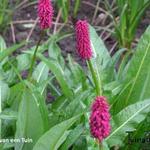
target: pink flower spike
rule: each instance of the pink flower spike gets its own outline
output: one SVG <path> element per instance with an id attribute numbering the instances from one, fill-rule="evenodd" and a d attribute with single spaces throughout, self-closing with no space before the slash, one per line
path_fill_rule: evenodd
<path id="1" fill-rule="evenodd" d="M 43 30 L 51 27 L 52 23 L 53 13 L 53 9 L 52 5 L 51 0 L 39 0 L 38 5 L 38 15 L 40 23 L 40 28 Z"/>
<path id="2" fill-rule="evenodd" d="M 89 26 L 86 20 L 82 21 L 83 20 L 79 20 L 79 22 L 78 20 L 75 26 L 76 34 L 76 41 L 77 41 L 76 45 L 78 53 L 82 59 L 87 60 L 89 60 L 92 56 L 92 50 L 90 40 L 89 30 Z"/>
<path id="3" fill-rule="evenodd" d="M 91 109 L 90 122 L 90 130 L 91 134 L 94 138 L 98 139 L 100 143 L 108 136 L 109 136 L 111 129 L 110 121 L 109 106 L 107 102 L 107 99 L 105 97 L 101 96 L 97 96 L 95 100 L 92 105 Z"/>

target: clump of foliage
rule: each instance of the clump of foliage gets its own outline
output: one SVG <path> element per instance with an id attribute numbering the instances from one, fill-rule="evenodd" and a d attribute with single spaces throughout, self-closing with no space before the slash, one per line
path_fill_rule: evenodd
<path id="1" fill-rule="evenodd" d="M 128 131 L 134 131 L 133 138 L 142 137 L 145 131 L 149 130 L 149 126 L 148 122 L 150 109 L 150 93 L 149 89 L 150 83 L 150 63 L 149 59 L 150 55 L 150 28 L 149 26 L 143 35 L 134 51 L 130 46 L 131 51 L 133 51 L 132 56 L 127 53 L 124 54 L 124 49 L 119 49 L 112 57 L 101 38 L 98 35 L 93 27 L 89 25 L 89 41 L 91 45 L 91 49 L 93 54 L 88 61 L 86 70 L 74 60 L 69 53 L 67 57 L 67 62 L 62 55 L 61 50 L 58 44 L 59 41 L 66 38 L 67 34 L 63 35 L 59 33 L 54 34 L 49 37 L 47 41 L 41 43 L 42 36 L 45 31 L 41 32 L 41 36 L 37 45 L 26 49 L 16 56 L 12 54 L 28 43 L 24 42 L 16 44 L 8 48 L 4 40 L 1 36 L 0 38 L 0 110 L 0 127 L 1 125 L 0 136 L 1 139 L 18 139 L 22 142 L 0 143 L 0 149 L 31 150 L 66 150 L 70 149 L 75 150 L 81 149 L 86 150 L 88 149 L 97 150 L 102 148 L 107 150 L 119 147 L 121 149 L 137 149 L 141 148 L 141 143 L 135 145 L 134 147 L 129 144 Z M 97 95 L 101 95 L 101 91 L 107 99 L 110 105 L 111 125 L 111 131 L 107 137 L 102 141 L 97 142 L 91 135 L 89 122 L 91 107 L 93 101 Z M 49 103 L 47 99 L 49 94 L 55 99 Z M 22 141 L 22 138 L 29 139 L 27 143 Z M 120 5 L 124 8 L 124 4 L 120 1 Z M 116 67 L 119 61 L 120 64 L 116 70 Z M 82 42 L 83 36 L 78 42 Z M 125 58 L 121 59 L 123 53 Z M 121 24 L 125 23 L 120 19 Z M 124 34 L 124 30 L 120 32 L 122 34 Z M 30 74 L 26 76 L 23 74 Z M 121 44 L 126 47 L 127 45 Z M 134 30 L 135 33 L 135 25 Z"/>
<path id="2" fill-rule="evenodd" d="M 143 1 L 139 0 L 116 0 L 117 4 L 119 17 L 120 18 L 118 22 L 115 20 L 114 19 L 115 24 L 116 36 L 119 43 L 121 47 L 125 47 L 129 49 L 131 48 L 131 45 L 135 37 L 136 31 L 141 19 L 143 16 L 145 12 L 150 5 L 150 1 L 148 0 Z"/>

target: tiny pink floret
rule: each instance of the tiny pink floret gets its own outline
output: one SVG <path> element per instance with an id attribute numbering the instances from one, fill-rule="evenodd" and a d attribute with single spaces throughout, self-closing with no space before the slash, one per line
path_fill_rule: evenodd
<path id="1" fill-rule="evenodd" d="M 75 26 L 76 34 L 76 45 L 78 53 L 82 59 L 86 60 L 90 60 L 88 59 L 92 58 L 92 50 L 90 40 L 89 30 L 89 26 L 86 20 L 82 21 L 83 20 L 79 20 L 79 22 L 78 20 Z"/>
<path id="2" fill-rule="evenodd" d="M 51 0 L 39 0 L 38 5 L 38 15 L 40 23 L 40 27 L 42 30 L 50 28 L 52 24 L 53 13 L 53 9 L 52 5 Z"/>
<path id="3" fill-rule="evenodd" d="M 105 97 L 101 96 L 97 96 L 95 100 L 92 105 L 91 109 L 90 122 L 90 130 L 91 134 L 94 138 L 98 139 L 100 143 L 108 136 L 109 136 L 111 129 L 110 121 L 109 106 L 107 102 L 107 99 Z"/>

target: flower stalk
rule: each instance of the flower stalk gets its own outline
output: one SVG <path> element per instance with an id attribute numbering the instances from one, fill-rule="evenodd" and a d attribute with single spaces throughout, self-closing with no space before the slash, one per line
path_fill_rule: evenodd
<path id="1" fill-rule="evenodd" d="M 93 79 L 94 85 L 95 83 L 96 92 L 97 96 L 98 96 L 102 95 L 101 82 L 101 80 L 99 76 L 98 71 L 96 68 L 95 70 L 91 60 L 88 60 L 87 63 L 89 67 L 89 69 L 91 73 Z"/>
<path id="2" fill-rule="evenodd" d="M 36 45 L 36 47 L 34 51 L 34 53 L 32 59 L 31 64 L 28 75 L 28 80 L 30 80 L 32 75 L 33 69 L 36 59 L 36 55 L 40 44 L 44 35 L 44 30 L 41 30 L 40 33 L 40 37 Z"/>

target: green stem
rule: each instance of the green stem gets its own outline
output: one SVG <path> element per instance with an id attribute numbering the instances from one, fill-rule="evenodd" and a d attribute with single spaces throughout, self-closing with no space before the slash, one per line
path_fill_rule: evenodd
<path id="1" fill-rule="evenodd" d="M 98 71 L 97 69 L 94 69 L 93 65 L 91 61 L 92 60 L 88 60 L 87 62 L 92 75 L 93 80 L 95 85 L 96 90 L 96 94 L 100 96 L 101 94 L 102 96 L 101 83 L 101 82 Z"/>
<path id="2" fill-rule="evenodd" d="M 31 64 L 28 76 L 28 80 L 30 80 L 32 75 L 34 64 L 36 60 L 36 55 L 37 51 L 42 39 L 44 34 L 44 30 L 43 29 L 40 33 L 40 37 L 38 41 L 33 55 Z"/>
<path id="3" fill-rule="evenodd" d="M 99 143 L 99 150 L 105 150 L 103 148 L 103 144 L 101 143 Z"/>

